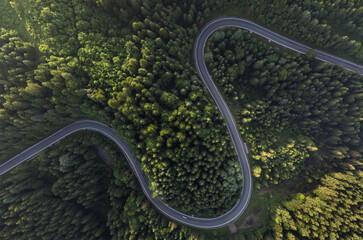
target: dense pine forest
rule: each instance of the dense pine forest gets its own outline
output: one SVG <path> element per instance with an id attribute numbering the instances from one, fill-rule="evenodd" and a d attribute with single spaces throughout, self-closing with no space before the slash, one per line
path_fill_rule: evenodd
<path id="1" fill-rule="evenodd" d="M 207 20 L 233 12 L 236 16 L 248 18 L 283 35 L 363 64 L 363 2 L 350 0 L 299 1 L 279 0 L 234 1 L 222 0 L 205 1 L 133 0 L 24 0 L 18 1 L 0 0 L 0 164 L 21 151 L 73 121 L 86 118 L 100 121 L 115 129 L 120 136 L 128 142 L 149 179 L 154 196 L 180 211 L 202 217 L 220 216 L 236 204 L 241 190 L 243 178 L 224 120 L 199 77 L 194 66 L 192 51 L 195 38 Z M 199 240 L 208 239 L 363 239 L 363 171 L 362 162 L 363 77 L 357 73 L 315 59 L 313 50 L 304 56 L 276 46 L 241 29 L 224 28 L 212 34 L 206 46 L 205 59 L 210 73 L 233 112 L 243 138 L 250 148 L 249 158 L 254 178 L 254 191 L 248 211 L 235 223 L 239 231 L 233 234 L 226 228 L 204 231 L 184 226 L 160 214 L 147 199 L 123 155 L 110 141 L 95 133 L 84 131 L 72 135 L 39 154 L 34 160 L 24 163 L 0 177 L 0 239 L 181 239 Z"/>
<path id="2" fill-rule="evenodd" d="M 362 65 L 363 61 L 363 48 L 362 44 L 363 30 L 363 12 L 361 0 L 325 0 L 321 1 L 311 0 L 300 1 L 288 0 L 276 0 L 272 1 L 266 0 L 259 0 L 255 1 L 241 1 L 245 11 L 249 12 L 257 20 L 288 36 L 316 47 L 330 51 L 354 60 Z"/>

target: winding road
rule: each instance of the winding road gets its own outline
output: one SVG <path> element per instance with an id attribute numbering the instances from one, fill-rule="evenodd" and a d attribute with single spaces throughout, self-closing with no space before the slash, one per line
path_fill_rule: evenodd
<path id="1" fill-rule="evenodd" d="M 159 200 L 152 197 L 152 192 L 149 188 L 149 183 L 148 179 L 142 170 L 139 163 L 135 160 L 132 151 L 125 141 L 118 137 L 113 129 L 102 123 L 91 120 L 82 120 L 71 124 L 63 128 L 12 158 L 0 166 L 0 176 L 25 161 L 31 160 L 37 156 L 39 152 L 58 142 L 58 141 L 75 132 L 82 130 L 91 130 L 99 133 L 111 139 L 122 151 L 133 170 L 140 184 L 145 195 L 161 213 L 174 220 L 189 226 L 204 229 L 211 229 L 226 226 L 240 217 L 247 207 L 250 200 L 252 189 L 252 178 L 247 156 L 246 154 L 247 150 L 240 136 L 237 125 L 229 108 L 209 75 L 204 59 L 204 48 L 208 38 L 213 32 L 222 27 L 231 26 L 248 30 L 277 44 L 301 53 L 305 53 L 312 48 L 286 38 L 254 23 L 243 19 L 228 17 L 222 17 L 214 20 L 208 23 L 199 33 L 196 39 L 194 47 L 194 59 L 196 68 L 203 82 L 212 96 L 224 118 L 233 143 L 234 148 L 237 154 L 243 176 L 243 187 L 240 198 L 234 207 L 226 213 L 216 218 L 200 218 L 186 215 L 168 206 Z M 317 50 L 317 58 L 323 61 L 329 62 L 340 65 L 347 69 L 359 72 L 363 75 L 363 66 L 358 65 L 345 60 Z"/>

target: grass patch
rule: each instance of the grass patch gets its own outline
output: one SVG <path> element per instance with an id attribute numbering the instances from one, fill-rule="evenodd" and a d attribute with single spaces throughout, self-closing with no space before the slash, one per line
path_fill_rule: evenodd
<path id="1" fill-rule="evenodd" d="M 239 217 L 235 223 L 237 228 L 249 217 L 253 214 L 258 214 L 258 219 L 250 225 L 250 227 L 242 229 L 238 229 L 237 233 L 233 234 L 232 235 L 227 226 L 219 229 L 209 230 L 196 230 L 199 232 L 205 234 L 206 239 L 253 239 L 259 231 L 262 233 L 266 231 L 268 227 L 268 223 L 270 219 L 270 212 L 271 206 L 270 202 L 271 194 L 259 195 L 258 191 L 255 187 L 252 192 L 251 199 L 249 205 L 246 210 L 241 217 Z M 260 209 L 257 211 L 256 209 Z"/>
<path id="2" fill-rule="evenodd" d="M 250 202 L 245 212 L 239 217 L 235 223 L 237 227 L 238 228 L 245 220 L 247 218 L 253 214 L 255 214 L 259 216 L 257 221 L 250 224 L 251 227 L 243 229 L 239 229 L 238 232 L 250 232 L 251 228 L 255 228 L 260 226 L 261 225 L 266 225 L 268 222 L 270 214 L 270 196 L 269 194 L 261 195 L 258 194 L 258 188 L 257 190 L 255 186 L 254 188 L 251 197 Z"/>

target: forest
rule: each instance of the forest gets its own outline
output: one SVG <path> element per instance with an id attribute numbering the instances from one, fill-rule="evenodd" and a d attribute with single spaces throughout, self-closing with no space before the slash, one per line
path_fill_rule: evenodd
<path id="1" fill-rule="evenodd" d="M 215 5 L 216 9 L 221 8 L 229 8 L 229 6 L 236 9 L 236 14 L 242 16 L 246 15 L 254 21 L 282 34 L 291 38 L 307 44 L 312 47 L 316 47 L 344 57 L 353 60 L 359 64 L 363 64 L 363 48 L 362 44 L 363 30 L 363 17 L 362 2 L 359 0 L 322 0 L 324 1 L 310 0 L 297 1 L 291 0 L 256 0 L 252 1 L 244 0 L 236 1 L 217 1 L 220 5 Z"/>
<path id="2" fill-rule="evenodd" d="M 195 37 L 207 21 L 233 7 L 240 12 L 237 16 L 246 17 L 287 36 L 363 64 L 363 6 L 361 1 L 297 1 L 282 0 L 230 1 L 226 0 L 173 2 L 168 0 L 47 0 L 43 1 L 29 0 L 16 1 L 0 0 L 0 163 L 75 120 L 94 119 L 113 127 L 121 137 L 127 141 L 149 179 L 154 196 L 180 211 L 202 217 L 215 217 L 231 209 L 239 198 L 243 179 L 224 120 L 194 68 L 192 51 Z M 43 152 L 35 159 L 20 165 L 0 178 L 0 239 L 321 239 L 360 239 L 363 233 L 363 172 L 362 161 L 363 77 L 357 73 L 314 59 L 314 50 L 304 55 L 280 48 L 241 29 L 224 28 L 212 34 L 205 49 L 205 59 L 211 75 L 233 112 L 243 138 L 250 148 L 249 158 L 254 178 L 254 200 L 266 217 L 232 235 L 227 229 L 204 231 L 184 226 L 160 214 L 146 198 L 122 153 L 109 141 L 100 135 L 86 131 L 74 134 Z"/>
<path id="3" fill-rule="evenodd" d="M 363 76 L 359 74 L 345 70 L 341 66 L 336 66 L 316 60 L 311 53 L 304 55 L 282 51 L 253 36 L 247 31 L 227 27 L 214 33 L 206 49 L 205 59 L 209 66 L 210 71 L 226 97 L 227 96 L 240 124 L 242 137 L 250 147 L 250 159 L 256 187 L 262 189 L 275 184 L 285 185 L 288 180 L 294 180 L 298 183 L 294 190 L 302 191 L 292 195 L 292 199 L 279 199 L 275 203 L 271 226 L 275 239 L 299 239 L 304 237 L 310 239 L 318 238 L 327 239 L 357 239 L 361 235 L 362 217 L 361 209 L 362 203 L 362 153 L 361 134 Z"/>

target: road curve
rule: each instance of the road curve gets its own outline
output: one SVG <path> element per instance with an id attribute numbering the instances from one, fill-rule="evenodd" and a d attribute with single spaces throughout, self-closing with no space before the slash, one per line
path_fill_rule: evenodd
<path id="1" fill-rule="evenodd" d="M 221 17 L 215 19 L 208 23 L 206 25 L 198 35 L 203 40 L 207 39 L 213 32 L 220 28 L 225 27 L 235 27 L 244 29 L 249 31 L 281 46 L 297 52 L 304 54 L 313 48 L 306 45 L 294 41 L 276 33 L 257 24 L 245 19 L 232 17 Z M 316 50 L 316 58 L 322 61 L 331 63 L 339 65 L 349 70 L 358 72 L 363 75 L 363 66 L 354 63 L 319 50 Z M 198 37 L 196 42 L 197 44 Z M 201 49 L 198 50 L 202 51 Z"/>
<path id="2" fill-rule="evenodd" d="M 204 48 L 208 38 L 213 32 L 222 27 L 231 26 L 237 27 L 245 29 L 287 48 L 291 49 L 300 53 L 306 53 L 311 48 L 286 38 L 247 20 L 237 18 L 226 17 L 216 19 L 208 23 L 199 33 L 196 39 L 193 51 L 195 65 L 200 76 L 203 82 L 212 96 L 224 118 L 240 163 L 243 176 L 243 188 L 241 193 L 241 197 L 233 208 L 225 214 L 215 218 L 200 218 L 189 216 L 177 211 L 158 200 L 152 197 L 152 192 L 149 188 L 149 182 L 139 164 L 134 158 L 131 150 L 124 140 L 118 137 L 114 130 L 102 123 L 90 120 L 82 120 L 71 124 L 63 128 L 17 155 L 0 166 L 0 176 L 25 161 L 32 159 L 41 151 L 56 143 L 60 140 L 73 133 L 82 130 L 91 130 L 99 133 L 109 138 L 121 149 L 134 172 L 141 186 L 144 193 L 147 197 L 160 212 L 174 220 L 189 226 L 204 229 L 211 229 L 225 226 L 234 221 L 244 212 L 250 200 L 252 189 L 252 177 L 246 153 L 245 145 L 242 141 L 235 121 L 226 103 L 211 78 L 204 61 Z M 345 60 L 317 50 L 317 58 L 322 60 L 340 65 L 350 70 L 357 71 L 363 74 L 363 67 Z"/>
<path id="3" fill-rule="evenodd" d="M 137 178 L 141 186 L 144 193 L 147 197 L 160 212 L 172 219 L 190 226 L 203 229 L 210 229 L 224 226 L 230 221 L 227 221 L 230 215 L 228 213 L 216 218 L 199 218 L 186 215 L 168 206 L 159 200 L 152 197 L 152 192 L 149 188 L 149 181 L 148 179 L 142 170 L 140 164 L 136 161 L 130 148 L 125 141 L 117 136 L 115 131 L 111 128 L 102 123 L 91 120 L 81 120 L 68 125 L 55 133 L 32 146 L 22 152 L 9 160 L 0 166 L 0 176 L 25 161 L 28 161 L 36 157 L 38 153 L 56 143 L 71 134 L 83 130 L 89 130 L 97 132 L 105 136 L 114 142 L 120 150 L 121 149 Z M 183 216 L 187 216 L 187 219 L 184 219 Z"/>

